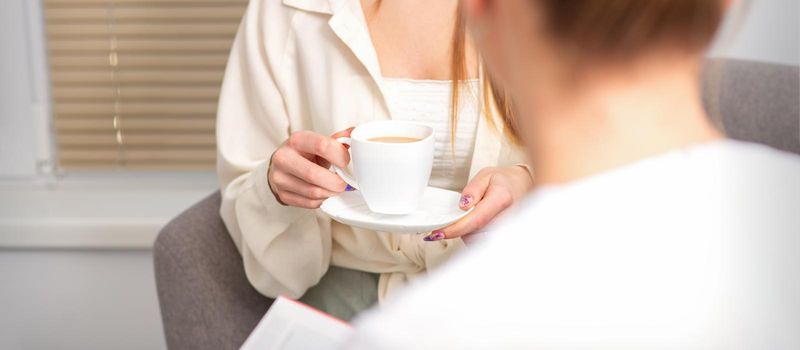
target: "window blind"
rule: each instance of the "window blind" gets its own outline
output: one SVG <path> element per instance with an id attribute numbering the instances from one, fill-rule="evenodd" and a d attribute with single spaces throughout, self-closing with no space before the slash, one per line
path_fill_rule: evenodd
<path id="1" fill-rule="evenodd" d="M 54 124 L 59 166 L 64 169 L 212 169 L 215 161 L 215 115 L 219 90 L 231 44 L 248 0 L 45 0 L 45 10 L 54 111 Z"/>

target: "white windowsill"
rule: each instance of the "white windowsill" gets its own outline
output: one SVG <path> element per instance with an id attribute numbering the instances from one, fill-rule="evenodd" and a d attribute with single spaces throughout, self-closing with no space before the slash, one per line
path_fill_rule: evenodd
<path id="1" fill-rule="evenodd" d="M 160 229 L 179 213 L 217 189 L 216 180 L 214 173 L 187 173 L 96 173 L 74 174 L 55 180 L 0 180 L 0 249 L 57 248 L 100 249 L 150 249 Z"/>

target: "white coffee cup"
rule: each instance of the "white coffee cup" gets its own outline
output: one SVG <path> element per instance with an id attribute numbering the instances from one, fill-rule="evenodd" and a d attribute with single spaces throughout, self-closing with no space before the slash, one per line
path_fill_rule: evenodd
<path id="1" fill-rule="evenodd" d="M 352 132 L 350 137 L 337 138 L 338 142 L 349 145 L 355 177 L 338 167 L 333 166 L 334 171 L 348 184 L 360 191 L 369 209 L 375 213 L 402 215 L 411 213 L 418 208 L 431 174 L 434 151 L 434 131 L 429 127 L 424 125 L 399 121 L 375 121 L 358 126 Z M 370 139 L 387 137 L 413 138 L 419 141 L 399 143 L 374 141 Z"/>

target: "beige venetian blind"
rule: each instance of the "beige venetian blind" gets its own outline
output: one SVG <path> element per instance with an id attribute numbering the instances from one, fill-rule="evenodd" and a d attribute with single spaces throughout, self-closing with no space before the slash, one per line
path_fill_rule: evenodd
<path id="1" fill-rule="evenodd" d="M 225 65 L 236 30 L 248 0 L 45 0 L 47 32 L 54 104 L 54 121 L 58 150 L 59 165 L 66 169 L 212 169 L 215 158 L 215 141 L 214 132 L 216 105 Z"/>

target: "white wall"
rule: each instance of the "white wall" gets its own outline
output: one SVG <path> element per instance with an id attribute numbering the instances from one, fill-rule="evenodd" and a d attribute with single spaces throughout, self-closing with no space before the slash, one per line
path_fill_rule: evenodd
<path id="1" fill-rule="evenodd" d="M 123 350 L 154 349 L 165 349 L 161 325 L 152 266 L 152 254 L 148 251 L 75 251 L 30 250 L 14 251 L 0 250 L 0 349 L 119 349 Z"/>
<path id="2" fill-rule="evenodd" d="M 711 56 L 720 57 L 728 57 L 794 65 L 800 64 L 800 0 L 733 0 L 738 2 L 732 9 L 729 17 L 724 25 L 717 42 L 711 51 Z M 744 8 L 747 12 L 741 13 Z"/>
<path id="3" fill-rule="evenodd" d="M 32 106 L 34 102 L 34 89 L 30 63 L 29 36 L 25 0 L 5 0 L 0 2 L 0 43 L 3 47 L 0 51 L 0 176 L 29 176 L 36 173 L 34 141 L 34 126 L 32 122 Z"/>
<path id="4" fill-rule="evenodd" d="M 186 208 L 212 192 L 216 186 L 212 174 L 133 174 L 125 176 L 106 173 L 66 176 L 54 182 L 0 181 L 0 349 L 164 349 L 164 339 L 156 294 L 151 247 L 160 228 Z"/>
<path id="5" fill-rule="evenodd" d="M 41 5 L 40 1 L 18 0 L 2 0 L 0 4 L 0 68 L 0 178 L 28 178 L 50 171 L 51 147 L 49 134 L 50 110 L 50 102 Z"/>

